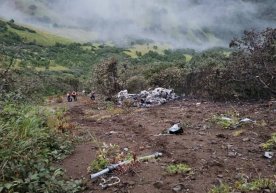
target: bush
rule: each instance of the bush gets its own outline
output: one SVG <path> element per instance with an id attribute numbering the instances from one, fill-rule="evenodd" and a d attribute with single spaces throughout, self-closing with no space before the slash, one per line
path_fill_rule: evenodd
<path id="1" fill-rule="evenodd" d="M 148 83 L 147 82 L 143 76 L 135 76 L 131 77 L 127 80 L 126 85 L 126 89 L 131 93 L 137 93 L 141 91 L 142 90 L 146 89 L 148 87 Z"/>
<path id="2" fill-rule="evenodd" d="M 168 68 L 167 68 L 158 72 L 159 73 L 154 73 L 149 79 L 149 84 L 153 86 L 159 86 L 167 88 L 171 88 L 175 89 L 176 92 L 179 93 L 185 92 L 185 90 L 183 90 L 184 82 L 184 74 L 182 70 L 176 67 L 170 67 Z"/>
<path id="3" fill-rule="evenodd" d="M 118 82 L 118 75 L 117 70 L 118 64 L 117 66 L 117 61 L 115 58 L 111 58 L 113 59 L 106 60 L 96 66 L 93 73 L 94 85 L 97 91 L 107 97 L 111 97 L 115 94 L 120 90 L 120 86 Z"/>
<path id="4" fill-rule="evenodd" d="M 0 175 L 1 179 L 0 186 L 0 192 L 8 193 L 19 192 L 76 192 L 81 190 L 81 181 L 66 181 L 62 179 L 63 173 L 61 169 L 56 169 L 51 166 L 51 161 L 61 159 L 66 154 L 70 153 L 72 146 L 68 141 L 54 130 L 47 127 L 46 119 L 44 117 L 48 116 L 49 112 L 37 107 L 38 108 L 28 105 L 22 105 L 7 103 L 2 103 L 2 107 L 0 114 L 0 166 L 1 170 Z"/>

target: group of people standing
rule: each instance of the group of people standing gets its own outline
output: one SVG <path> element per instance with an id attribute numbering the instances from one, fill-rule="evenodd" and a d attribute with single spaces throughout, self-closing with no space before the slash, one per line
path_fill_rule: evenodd
<path id="1" fill-rule="evenodd" d="M 67 95 L 67 101 L 69 102 L 71 102 L 74 101 L 72 100 L 77 101 L 77 95 L 78 95 L 76 91 L 72 91 L 74 92 L 68 92 Z M 90 99 L 93 100 L 95 100 L 95 92 L 91 91 L 90 95 Z M 85 90 L 83 90 L 82 93 L 85 97 Z"/>
<path id="2" fill-rule="evenodd" d="M 67 101 L 69 102 L 71 102 L 74 101 L 72 100 L 77 101 L 77 92 L 75 91 L 71 92 L 68 92 L 67 95 Z"/>

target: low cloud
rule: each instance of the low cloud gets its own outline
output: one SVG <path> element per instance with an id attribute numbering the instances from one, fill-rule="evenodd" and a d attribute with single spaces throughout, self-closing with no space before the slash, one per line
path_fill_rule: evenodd
<path id="1" fill-rule="evenodd" d="M 262 11 L 273 5 L 273 1 L 268 0 L 263 3 L 254 3 L 249 0 L 115 0 L 55 0 L 41 1 L 33 0 L 33 3 L 28 3 L 31 1 L 2 0 L 0 7 L 0 16 L 9 19 L 13 18 L 16 20 L 26 24 L 39 26 L 51 31 L 87 41 L 111 41 L 120 45 L 124 45 L 131 40 L 143 39 L 152 40 L 156 42 L 168 43 L 174 47 L 203 49 L 215 46 L 226 46 L 233 36 L 239 36 L 243 30 L 252 28 L 261 29 L 267 27 L 275 27 L 275 19 L 264 17 Z M 35 10 L 31 9 L 30 4 L 35 5 Z"/>

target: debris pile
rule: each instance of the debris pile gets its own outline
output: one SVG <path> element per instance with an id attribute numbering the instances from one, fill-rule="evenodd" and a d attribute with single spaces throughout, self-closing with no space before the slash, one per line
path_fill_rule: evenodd
<path id="1" fill-rule="evenodd" d="M 117 96 L 118 102 L 121 106 L 126 99 L 132 103 L 132 106 L 141 107 L 147 107 L 159 105 L 163 104 L 169 101 L 175 100 L 179 98 L 174 92 L 173 89 L 168 89 L 159 87 L 152 90 L 147 90 L 142 91 L 138 94 L 129 94 L 127 90 L 123 90 L 118 93 Z"/>

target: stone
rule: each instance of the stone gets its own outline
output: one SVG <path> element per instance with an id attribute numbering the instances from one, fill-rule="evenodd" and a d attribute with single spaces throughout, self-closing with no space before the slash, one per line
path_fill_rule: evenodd
<path id="1" fill-rule="evenodd" d="M 223 178 L 223 175 L 221 174 L 216 176 L 219 178 Z"/>
<path id="2" fill-rule="evenodd" d="M 245 142 L 249 141 L 251 140 L 247 137 L 245 138 L 243 138 L 242 141 Z"/>
<path id="3" fill-rule="evenodd" d="M 179 184 L 177 185 L 172 188 L 173 192 L 179 192 L 185 187 L 181 184 Z"/>
<path id="4" fill-rule="evenodd" d="M 228 157 L 236 157 L 236 152 L 229 152 L 228 155 Z"/>

